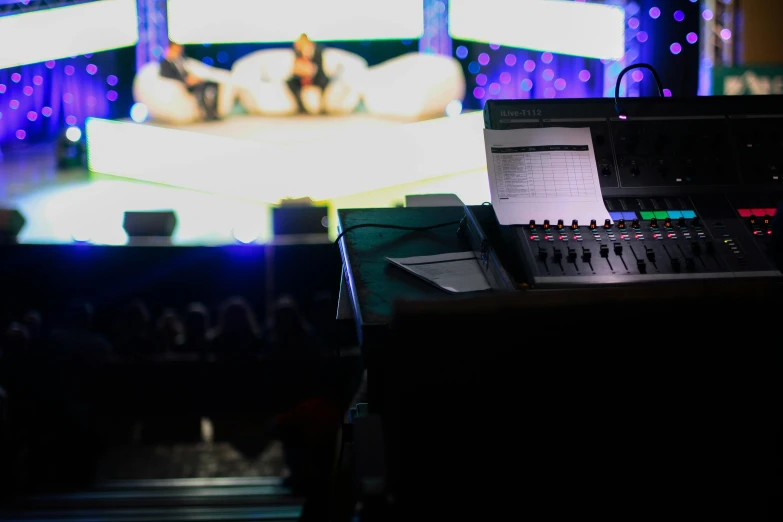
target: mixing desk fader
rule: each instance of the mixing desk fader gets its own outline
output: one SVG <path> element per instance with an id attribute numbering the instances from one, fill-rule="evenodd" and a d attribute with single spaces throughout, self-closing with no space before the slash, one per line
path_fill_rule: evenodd
<path id="1" fill-rule="evenodd" d="M 499 129 L 561 126 L 590 128 L 604 202 L 611 219 L 581 223 L 564 214 L 543 222 L 508 227 L 498 225 L 491 207 L 468 207 L 468 226 L 474 249 L 487 273 L 495 271 L 490 279 L 495 287 L 517 287 L 520 283 L 539 288 L 562 288 L 609 284 L 634 284 L 684 280 L 710 280 L 744 278 L 783 278 L 773 263 L 770 251 L 776 210 L 783 200 L 783 96 L 759 97 L 721 97 L 686 100 L 627 100 L 628 121 L 618 120 L 611 100 L 551 100 L 489 101 L 484 109 L 487 128 Z M 508 114 L 540 114 L 539 120 L 509 118 Z"/>

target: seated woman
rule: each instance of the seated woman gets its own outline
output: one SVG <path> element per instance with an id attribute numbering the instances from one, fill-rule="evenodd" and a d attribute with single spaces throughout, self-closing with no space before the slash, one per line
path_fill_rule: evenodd
<path id="1" fill-rule="evenodd" d="M 310 85 L 320 88 L 321 92 L 321 113 L 325 113 L 324 95 L 329 79 L 324 72 L 323 63 L 323 47 L 311 40 L 306 34 L 302 34 L 293 44 L 295 55 L 295 60 L 293 74 L 287 81 L 287 85 L 295 97 L 299 113 L 304 114 L 309 113 L 302 102 L 302 92 L 303 88 Z"/>

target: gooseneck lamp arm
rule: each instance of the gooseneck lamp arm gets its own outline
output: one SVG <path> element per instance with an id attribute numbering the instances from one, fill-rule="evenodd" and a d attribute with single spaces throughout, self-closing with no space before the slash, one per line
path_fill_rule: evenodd
<path id="1" fill-rule="evenodd" d="M 614 97 L 615 103 L 615 109 L 620 119 L 626 120 L 628 117 L 627 113 L 620 108 L 619 101 L 621 82 L 626 73 L 632 70 L 640 68 L 648 69 L 653 75 L 658 91 L 660 97 L 664 96 L 663 92 L 664 90 L 660 77 L 654 67 L 646 63 L 636 63 L 638 64 L 633 64 L 623 69 L 619 74 L 617 78 Z"/>

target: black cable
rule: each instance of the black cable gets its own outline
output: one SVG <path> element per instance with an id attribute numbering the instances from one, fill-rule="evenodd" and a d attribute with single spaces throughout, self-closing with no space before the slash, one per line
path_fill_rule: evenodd
<path id="1" fill-rule="evenodd" d="M 397 225 L 385 224 L 376 224 L 370 223 L 351 226 L 343 230 L 338 236 L 335 241 L 335 243 L 339 243 L 340 239 L 347 233 L 356 229 L 369 227 L 378 228 L 384 228 L 408 231 L 424 231 L 455 225 L 460 225 L 461 221 L 453 221 L 424 227 L 409 227 Z"/>
<path id="2" fill-rule="evenodd" d="M 663 91 L 664 91 L 663 85 L 657 72 L 652 65 L 645 63 L 636 63 L 638 64 L 633 64 L 623 69 L 619 74 L 617 78 L 614 97 L 615 103 L 615 109 L 620 119 L 625 120 L 629 117 L 626 112 L 620 109 L 619 102 L 619 95 L 621 86 L 621 82 L 625 74 L 633 69 L 642 68 L 648 69 L 652 74 L 656 83 L 659 96 L 664 97 Z"/>

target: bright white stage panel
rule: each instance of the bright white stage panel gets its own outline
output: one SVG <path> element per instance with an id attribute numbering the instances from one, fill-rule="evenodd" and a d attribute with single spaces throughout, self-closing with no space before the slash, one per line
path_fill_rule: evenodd
<path id="1" fill-rule="evenodd" d="M 423 0 L 219 0 L 168 0 L 168 26 L 169 36 L 172 40 L 183 44 L 206 43 L 279 42 L 293 41 L 300 33 L 307 33 L 313 40 L 322 41 L 417 39 L 421 37 L 423 30 Z"/>
<path id="2" fill-rule="evenodd" d="M 199 125 L 181 128 L 93 118 L 86 121 L 89 169 L 94 172 L 267 203 L 275 203 L 285 198 L 310 197 L 315 200 L 325 200 L 463 172 L 486 168 L 483 137 L 483 115 L 481 111 L 420 122 L 389 125 L 370 125 L 360 119 L 334 133 L 324 132 L 319 139 L 306 131 L 314 117 L 303 117 L 286 124 L 292 129 L 296 123 L 302 126 L 302 139 L 280 142 L 259 132 L 257 140 L 237 137 L 234 126 L 254 121 L 260 126 L 287 125 L 273 118 L 255 117 L 239 117 L 212 124 L 210 133 L 199 132 Z M 219 126 L 225 130 L 221 136 Z"/>
<path id="3" fill-rule="evenodd" d="M 581 2 L 552 0 L 449 0 L 449 30 L 452 38 L 555 53 L 603 59 L 618 59 L 625 53 L 625 13 L 621 7 Z"/>
<path id="4" fill-rule="evenodd" d="M 0 17 L 0 69 L 91 53 L 135 45 L 138 41 L 138 24 L 136 0 L 103 0 L 101 1 Z"/>

